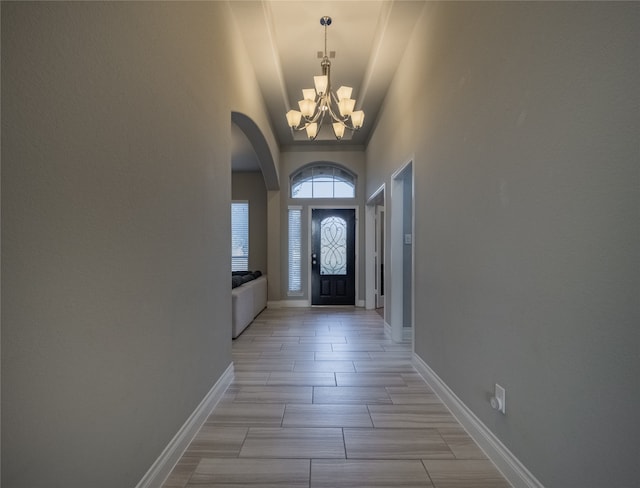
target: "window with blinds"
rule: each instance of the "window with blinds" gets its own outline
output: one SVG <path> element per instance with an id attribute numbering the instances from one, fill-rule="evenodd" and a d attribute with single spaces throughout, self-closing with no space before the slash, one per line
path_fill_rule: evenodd
<path id="1" fill-rule="evenodd" d="M 248 201 L 234 201 L 231 205 L 231 231 L 232 271 L 248 271 L 249 246 L 249 205 Z"/>
<path id="2" fill-rule="evenodd" d="M 301 207 L 290 206 L 288 210 L 288 290 L 289 295 L 302 294 L 301 275 L 301 214 L 302 212 Z"/>

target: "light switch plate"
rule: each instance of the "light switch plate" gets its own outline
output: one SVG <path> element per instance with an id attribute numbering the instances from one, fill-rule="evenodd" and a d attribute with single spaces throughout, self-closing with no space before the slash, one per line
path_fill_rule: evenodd
<path id="1" fill-rule="evenodd" d="M 500 406 L 499 411 L 504 414 L 506 413 L 506 410 L 505 405 L 506 407 L 505 400 L 506 392 L 504 388 L 497 384 L 495 384 L 495 398 L 500 402 Z"/>

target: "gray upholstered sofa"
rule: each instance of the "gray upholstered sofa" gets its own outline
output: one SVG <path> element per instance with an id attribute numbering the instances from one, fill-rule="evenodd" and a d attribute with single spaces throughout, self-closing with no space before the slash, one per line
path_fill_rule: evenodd
<path id="1" fill-rule="evenodd" d="M 241 275 L 237 274 L 232 277 L 232 338 L 237 338 L 242 332 L 267 305 L 267 277 L 258 272 Z"/>

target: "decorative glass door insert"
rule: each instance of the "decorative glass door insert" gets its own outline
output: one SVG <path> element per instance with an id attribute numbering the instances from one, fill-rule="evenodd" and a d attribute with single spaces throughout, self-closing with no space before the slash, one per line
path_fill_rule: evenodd
<path id="1" fill-rule="evenodd" d="M 347 275 L 347 223 L 343 218 L 332 216 L 322 220 L 320 227 L 320 275 Z"/>

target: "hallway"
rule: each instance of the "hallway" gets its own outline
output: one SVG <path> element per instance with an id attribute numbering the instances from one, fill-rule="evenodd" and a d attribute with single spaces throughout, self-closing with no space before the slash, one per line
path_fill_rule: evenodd
<path id="1" fill-rule="evenodd" d="M 410 344 L 394 344 L 385 332 L 382 318 L 374 311 L 346 308 L 334 309 L 266 309 L 233 344 L 235 379 L 220 402 L 165 483 L 163 488 L 229 487 L 376 487 L 501 488 L 510 487 L 412 367 Z"/>

